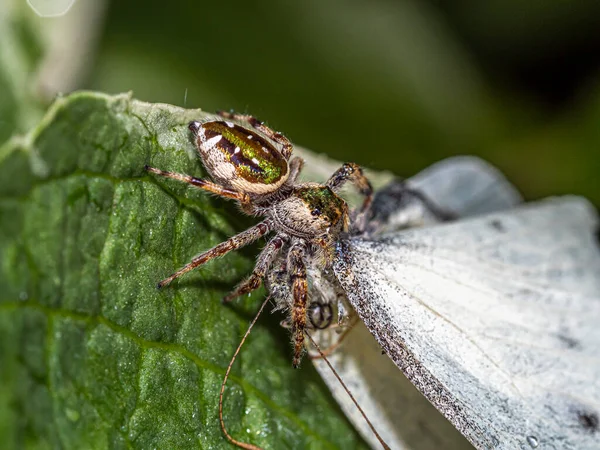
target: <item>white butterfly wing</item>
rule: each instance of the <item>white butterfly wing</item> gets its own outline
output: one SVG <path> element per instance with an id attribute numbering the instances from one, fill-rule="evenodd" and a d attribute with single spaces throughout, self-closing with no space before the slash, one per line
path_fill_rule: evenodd
<path id="1" fill-rule="evenodd" d="M 523 201 L 521 195 L 499 170 L 483 160 L 473 156 L 456 156 L 441 161 L 429 167 L 408 180 L 409 186 L 421 192 L 442 208 L 447 209 L 462 217 L 508 209 Z"/>
<path id="2" fill-rule="evenodd" d="M 584 200 L 573 196 L 531 204 L 520 208 L 452 223 L 402 231 L 370 241 L 357 239 L 342 242 L 334 270 L 352 305 L 380 345 L 407 377 L 452 424 L 478 448 L 526 448 L 586 449 L 600 448 L 599 416 L 600 412 L 600 252 L 595 234 L 598 225 L 595 210 Z M 405 407 L 399 399 L 398 408 Z"/>
<path id="3" fill-rule="evenodd" d="M 443 160 L 429 167 L 405 182 L 393 181 L 376 193 L 370 217 L 372 226 L 379 232 L 388 232 L 415 226 L 421 226 L 439 221 L 421 200 L 407 192 L 407 188 L 422 195 L 431 206 L 442 213 L 447 213 L 459 218 L 512 208 L 523 201 L 520 194 L 497 169 L 479 158 L 471 156 L 458 156 Z"/>
<path id="4" fill-rule="evenodd" d="M 352 393 L 384 439 L 394 449 L 421 449 L 440 448 L 455 450 L 472 448 L 468 441 L 436 410 L 410 382 L 387 356 L 383 355 L 380 347 L 363 323 L 359 321 L 347 336 L 342 346 L 337 348 L 328 358 L 351 389 Z M 508 209 L 521 202 L 521 196 L 498 170 L 483 160 L 472 156 L 457 156 L 437 163 L 409 179 L 404 183 L 392 182 L 378 191 L 373 206 L 373 220 L 378 223 L 377 232 L 398 230 L 414 226 L 432 225 L 438 219 L 430 214 L 419 199 L 407 193 L 406 188 L 419 191 L 440 210 L 449 211 L 461 217 Z M 322 360 L 314 360 L 315 366 L 349 418 L 373 448 L 381 448 L 356 407 Z M 336 342 L 339 336 L 327 330 L 313 334 L 323 348 Z M 322 287 L 310 295 L 327 296 Z M 329 297 L 335 299 L 335 293 L 329 293 Z"/>

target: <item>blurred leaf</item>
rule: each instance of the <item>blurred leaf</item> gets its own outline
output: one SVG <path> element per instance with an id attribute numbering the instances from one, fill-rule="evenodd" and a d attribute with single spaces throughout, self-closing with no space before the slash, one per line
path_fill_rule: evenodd
<path id="1" fill-rule="evenodd" d="M 25 131 L 35 124 L 41 117 L 43 112 L 41 105 L 36 99 L 32 88 L 35 75 L 35 70 L 41 59 L 43 53 L 43 49 L 38 32 L 38 23 L 26 3 L 9 0 L 5 5 L 3 2 L 0 15 L 0 145 L 6 141 L 11 135 Z"/>
<path id="2" fill-rule="evenodd" d="M 283 2 L 272 0 L 249 2 L 241 0 L 203 3 L 175 2 L 166 9 L 159 0 L 148 0 L 142 10 L 135 2 L 110 2 L 106 29 L 88 86 L 113 93 L 131 89 L 142 99 L 192 105 L 201 103 L 211 109 L 232 108 L 259 116 L 294 140 L 341 160 L 354 161 L 368 167 L 384 168 L 406 177 L 445 157 L 462 154 L 477 155 L 500 167 L 528 198 L 575 191 L 597 199 L 597 184 L 585 182 L 598 163 L 597 141 L 587 143 L 587 152 L 568 155 L 573 143 L 551 141 L 552 151 L 545 151 L 554 129 L 574 116 L 587 123 L 577 105 L 563 95 L 576 92 L 581 86 L 560 85 L 564 78 L 592 83 L 597 76 L 593 70 L 579 72 L 598 63 L 593 50 L 598 28 L 600 1 L 571 2 L 465 1 L 460 2 L 375 0 L 370 2 L 329 1 Z M 562 98 L 565 102 L 550 108 L 535 96 L 533 86 L 541 87 L 551 98 Z M 528 92 L 512 75 L 527 75 Z"/>
<path id="3" fill-rule="evenodd" d="M 200 3 L 176 2 L 166 11 L 158 0 L 150 0 L 142 12 L 133 2 L 112 2 L 107 17 L 107 30 L 90 84 L 95 89 L 111 92 L 133 89 L 144 100 L 193 105 L 199 101 L 210 108 L 246 111 L 265 119 L 299 142 L 340 159 L 355 161 L 369 167 L 388 168 L 405 175 L 415 173 L 419 167 L 441 158 L 445 151 L 472 151 L 492 139 L 502 127 L 495 106 L 477 70 L 434 8 L 417 0 L 360 2 L 310 0 L 302 3 L 269 1 L 256 3 L 241 1 Z M 141 13 L 145 20 L 135 20 Z"/>
<path id="4" fill-rule="evenodd" d="M 163 105 L 153 105 L 131 100 L 127 95 L 112 97 L 90 93 L 81 93 L 58 99 L 39 126 L 23 139 L 14 139 L 0 149 L 0 439 L 5 448 L 178 448 L 230 448 L 218 425 L 218 394 L 226 366 L 263 295 L 246 298 L 234 307 L 224 307 L 219 300 L 252 267 L 253 251 L 238 252 L 209 264 L 162 291 L 155 290 L 156 283 L 198 253 L 250 224 L 230 204 L 189 189 L 180 183 L 149 177 L 143 170 L 144 164 L 201 176 L 202 172 L 186 124 L 206 114 Z M 225 420 L 233 437 L 269 448 L 365 448 L 308 362 L 299 372 L 292 369 L 289 336 L 278 325 L 278 318 L 267 315 L 256 327 L 236 363 L 225 396 Z"/>

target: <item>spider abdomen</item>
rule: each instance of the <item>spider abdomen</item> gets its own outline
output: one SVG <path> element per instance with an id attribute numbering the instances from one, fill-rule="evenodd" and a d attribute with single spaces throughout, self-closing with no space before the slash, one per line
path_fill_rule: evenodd
<path id="1" fill-rule="evenodd" d="M 193 121 L 189 126 L 196 136 L 198 149 L 206 168 L 214 180 L 224 186 L 243 192 L 251 194 L 267 194 L 275 191 L 285 183 L 289 175 L 288 161 L 274 143 L 254 131 L 228 121 L 212 121 L 202 123 Z"/>

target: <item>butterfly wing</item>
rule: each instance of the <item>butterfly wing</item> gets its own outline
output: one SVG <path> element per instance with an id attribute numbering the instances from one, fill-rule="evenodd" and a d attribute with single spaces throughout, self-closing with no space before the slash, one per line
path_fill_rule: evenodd
<path id="1" fill-rule="evenodd" d="M 420 191 L 440 207 L 450 210 L 460 217 L 465 217 L 485 213 L 504 210 L 513 207 L 522 201 L 522 197 L 516 189 L 504 176 L 500 171 L 482 159 L 472 156 L 457 156 L 446 159 L 434 164 L 408 180 L 410 187 Z"/>
<path id="2" fill-rule="evenodd" d="M 353 307 L 387 354 L 418 389 L 477 448 L 537 448 L 576 449 L 600 448 L 599 416 L 600 412 L 600 251 L 595 233 L 598 225 L 597 215 L 591 206 L 582 198 L 566 197 L 527 205 L 520 208 L 451 223 L 402 231 L 370 240 L 357 239 L 340 242 L 334 270 Z"/>
<path id="3" fill-rule="evenodd" d="M 523 201 L 520 194 L 496 168 L 479 158 L 471 156 L 458 156 L 443 160 L 429 167 L 406 181 L 396 180 L 391 182 L 376 193 L 370 213 L 371 229 L 375 228 L 377 233 L 394 231 L 405 228 L 424 225 L 438 222 L 440 218 L 431 212 L 437 212 L 459 218 L 512 208 Z M 420 197 L 415 196 L 415 191 Z"/>
<path id="4" fill-rule="evenodd" d="M 398 369 L 392 360 L 383 354 L 380 346 L 362 322 L 358 322 L 346 336 L 342 345 L 329 356 L 329 360 L 350 387 L 352 393 L 386 442 L 394 449 L 418 449 L 441 448 L 449 450 L 470 449 L 471 445 L 423 396 Z M 439 210 L 448 211 L 459 217 L 464 217 L 511 208 L 523 201 L 518 192 L 497 169 L 481 159 L 471 156 L 459 156 L 440 161 L 404 182 L 394 181 L 377 191 L 371 210 L 371 224 L 376 224 L 376 233 L 438 223 L 438 219 L 429 212 L 421 200 L 406 191 L 418 191 Z M 316 368 L 349 418 L 374 449 L 380 447 L 356 407 L 323 361 L 314 360 Z M 328 329 L 313 334 L 323 348 L 335 343 L 341 337 Z M 312 298 L 328 298 L 333 302 L 336 298 L 337 292 L 327 292 L 327 284 L 320 285 L 313 278 Z"/>

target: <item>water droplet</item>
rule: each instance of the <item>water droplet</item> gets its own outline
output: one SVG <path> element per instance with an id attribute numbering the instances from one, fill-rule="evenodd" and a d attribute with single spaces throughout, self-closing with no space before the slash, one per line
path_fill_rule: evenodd
<path id="1" fill-rule="evenodd" d="M 527 439 L 528 444 L 533 448 L 537 448 L 539 444 L 539 440 L 534 436 L 527 436 L 526 441 Z"/>
<path id="2" fill-rule="evenodd" d="M 19 293 L 19 300 L 24 301 L 28 300 L 28 296 L 27 292 L 23 291 Z"/>

